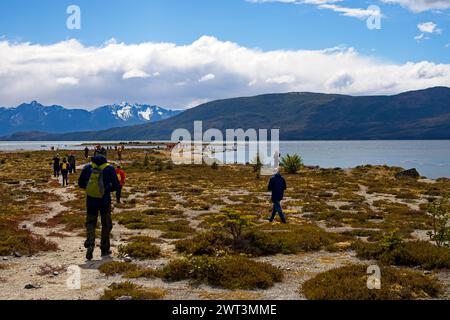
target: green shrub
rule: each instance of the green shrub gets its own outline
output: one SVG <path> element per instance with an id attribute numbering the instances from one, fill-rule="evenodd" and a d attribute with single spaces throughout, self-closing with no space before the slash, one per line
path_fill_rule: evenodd
<path id="1" fill-rule="evenodd" d="M 154 259 L 160 256 L 160 248 L 150 242 L 155 242 L 155 239 L 148 237 L 135 237 L 130 239 L 131 242 L 127 243 L 126 245 L 122 245 L 118 248 L 120 256 L 128 255 L 135 258 L 142 259 Z"/>
<path id="2" fill-rule="evenodd" d="M 331 249 L 336 243 L 351 240 L 350 236 L 328 233 L 319 227 L 311 224 L 297 225 L 292 224 L 290 225 L 273 225 L 255 228 L 244 233 L 239 240 L 235 241 L 225 233 L 221 232 L 212 232 L 200 234 L 190 239 L 183 240 L 176 242 L 176 249 L 180 252 L 196 255 L 216 255 L 222 251 L 250 254 L 256 256 L 272 255 L 280 253 L 285 254 L 295 254 L 301 252 L 317 251 L 323 249 Z"/>
<path id="3" fill-rule="evenodd" d="M 232 236 L 233 242 L 235 246 L 242 240 L 242 235 L 245 230 L 257 224 L 255 222 L 256 218 L 255 216 L 243 214 L 242 212 L 235 210 L 226 208 L 221 210 L 221 213 L 214 216 L 214 222 L 210 225 L 217 232 L 225 232 Z"/>
<path id="4" fill-rule="evenodd" d="M 347 241 L 351 238 L 338 234 L 328 233 L 319 227 L 312 224 L 296 225 L 284 225 L 264 227 L 259 229 L 255 229 L 247 233 L 244 237 L 247 250 L 243 250 L 256 255 L 270 255 L 279 253 L 288 254 L 295 254 L 301 252 L 306 252 L 317 251 L 322 249 L 329 248 L 337 242 Z"/>
<path id="5" fill-rule="evenodd" d="M 282 271 L 267 263 L 256 262 L 241 256 L 227 256 L 222 258 L 201 256 L 203 257 L 195 257 L 188 259 L 173 260 L 161 270 L 161 276 L 165 279 L 170 281 L 191 280 L 198 282 L 204 282 L 212 286 L 233 290 L 241 289 L 245 290 L 258 289 L 266 289 L 272 286 L 276 282 L 280 282 L 283 277 Z"/>
<path id="6" fill-rule="evenodd" d="M 368 259 L 375 259 L 384 264 L 415 267 L 416 265 L 426 269 L 433 269 L 450 268 L 450 250 L 447 248 L 441 248 L 425 241 L 414 241 L 412 242 L 404 242 L 395 246 L 396 247 L 388 248 L 378 243 L 363 243 L 361 242 L 354 245 L 357 253 L 357 257 Z"/>
<path id="7" fill-rule="evenodd" d="M 303 284 L 302 289 L 307 299 L 314 300 L 389 300 L 412 299 L 424 299 L 437 298 L 441 294 L 442 289 L 438 281 L 433 277 L 428 277 L 419 272 L 393 268 L 394 267 L 381 267 L 381 290 L 369 290 L 367 287 L 367 280 L 369 275 L 367 273 L 367 266 L 361 265 L 351 265 L 332 270 L 322 273 L 307 281 Z"/>
<path id="8" fill-rule="evenodd" d="M 428 234 L 431 240 L 435 242 L 438 247 L 450 247 L 450 227 L 448 223 L 450 219 L 450 209 L 449 196 L 447 195 L 443 197 L 435 200 L 429 204 L 427 209 L 430 214 L 432 218 L 432 222 L 433 230 L 430 232 Z"/>
<path id="9" fill-rule="evenodd" d="M 229 249 L 232 245 L 232 240 L 228 238 L 222 233 L 215 233 L 211 232 L 209 233 L 202 233 L 197 235 L 192 238 L 184 240 L 177 241 L 175 244 L 177 251 L 183 253 L 187 253 L 195 255 L 215 255 L 219 252 Z"/>
<path id="10" fill-rule="evenodd" d="M 153 278 L 159 274 L 157 270 L 150 268 L 144 268 L 139 266 L 135 264 L 123 262 L 111 261 L 113 262 L 108 262 L 101 265 L 98 270 L 107 276 L 123 275 L 126 278 Z"/>
<path id="11" fill-rule="evenodd" d="M 9 255 L 15 252 L 18 252 L 24 255 L 34 254 L 41 251 L 54 251 L 58 249 L 57 244 L 47 240 L 42 236 L 33 234 L 28 230 L 19 229 L 15 223 L 5 222 L 0 222 L 0 256 L 4 256 Z"/>
<path id="12" fill-rule="evenodd" d="M 108 262 L 101 265 L 98 269 L 99 271 L 107 276 L 110 276 L 119 275 L 138 270 L 138 266 L 134 264 L 130 263 L 114 261 L 110 262 Z"/>
<path id="13" fill-rule="evenodd" d="M 286 156 L 282 158 L 280 165 L 288 174 L 296 174 L 303 166 L 303 161 L 301 157 L 297 154 L 291 155 L 287 154 Z"/>
<path id="14" fill-rule="evenodd" d="M 131 282 L 125 282 L 121 283 L 114 283 L 108 287 L 110 289 L 106 289 L 100 299 L 101 300 L 115 300 L 121 297 L 128 296 L 135 300 L 156 300 L 163 299 L 166 294 L 164 290 L 158 288 L 154 288 L 150 289 L 139 286 Z"/>

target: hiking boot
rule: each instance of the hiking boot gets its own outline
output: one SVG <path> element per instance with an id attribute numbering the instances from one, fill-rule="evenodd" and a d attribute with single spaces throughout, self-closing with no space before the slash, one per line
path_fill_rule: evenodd
<path id="1" fill-rule="evenodd" d="M 107 257 L 111 255 L 112 253 L 112 251 L 111 250 L 103 251 L 102 249 L 101 254 L 102 257 Z"/>
<path id="2" fill-rule="evenodd" d="M 88 249 L 87 247 L 86 258 L 89 261 L 91 261 L 93 258 L 94 247 L 89 247 Z"/>
<path id="3" fill-rule="evenodd" d="M 268 220 L 271 224 L 273 221 L 271 217 L 267 217 L 266 220 Z"/>

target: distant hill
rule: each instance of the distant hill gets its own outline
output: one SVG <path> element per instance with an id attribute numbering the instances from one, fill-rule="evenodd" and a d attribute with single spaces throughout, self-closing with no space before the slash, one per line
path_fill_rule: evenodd
<path id="1" fill-rule="evenodd" d="M 111 128 L 155 122 L 172 117 L 181 112 L 169 110 L 155 106 L 125 103 L 103 106 L 92 111 L 88 111 L 83 109 L 67 109 L 61 106 L 44 106 L 36 101 L 29 103 L 25 103 L 13 108 L 0 108 L 0 135 L 6 135 L 22 131 L 43 131 L 51 133 L 91 130 L 102 130 Z"/>
<path id="2" fill-rule="evenodd" d="M 181 128 L 192 130 L 194 120 L 204 121 L 204 129 L 216 128 L 221 130 L 239 128 L 246 129 L 250 128 L 263 129 L 280 128 L 281 140 L 338 140 L 399 139 L 450 139 L 450 88 L 437 87 L 428 89 L 408 92 L 392 96 L 351 96 L 330 94 L 304 93 L 269 94 L 265 95 L 214 101 L 186 111 L 169 119 L 149 124 L 110 129 L 101 131 L 79 132 L 58 135 L 38 133 L 22 133 L 2 138 L 5 140 L 169 140 L 174 129 Z"/>

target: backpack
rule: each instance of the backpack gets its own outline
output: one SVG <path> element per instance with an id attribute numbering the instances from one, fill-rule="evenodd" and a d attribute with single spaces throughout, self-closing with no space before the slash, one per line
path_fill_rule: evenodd
<path id="1" fill-rule="evenodd" d="M 65 170 L 64 171 L 68 169 L 67 167 L 67 163 L 63 163 L 61 168 L 63 169 L 61 170 Z"/>
<path id="2" fill-rule="evenodd" d="M 103 170 L 110 165 L 107 163 L 100 166 L 98 166 L 94 163 L 92 163 L 92 171 L 87 185 L 86 192 L 89 197 L 99 199 L 103 198 L 103 197 L 105 193 L 105 188 L 103 178 Z"/>

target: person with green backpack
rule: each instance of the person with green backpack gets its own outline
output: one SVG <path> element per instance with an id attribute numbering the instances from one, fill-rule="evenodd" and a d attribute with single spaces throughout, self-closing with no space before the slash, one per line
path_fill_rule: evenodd
<path id="1" fill-rule="evenodd" d="M 87 213 L 86 222 L 87 238 L 85 242 L 85 248 L 87 249 L 86 260 L 92 260 L 95 246 L 95 235 L 98 219 L 100 213 L 102 226 L 101 237 L 101 253 L 102 257 L 111 255 L 110 246 L 110 236 L 112 229 L 111 206 L 111 192 L 114 192 L 120 188 L 120 184 L 114 167 L 107 162 L 106 153 L 102 152 L 97 152 L 95 156 L 91 159 L 91 164 L 86 165 L 81 172 L 78 182 L 79 187 L 86 190 L 86 201 Z"/>

